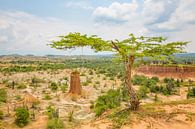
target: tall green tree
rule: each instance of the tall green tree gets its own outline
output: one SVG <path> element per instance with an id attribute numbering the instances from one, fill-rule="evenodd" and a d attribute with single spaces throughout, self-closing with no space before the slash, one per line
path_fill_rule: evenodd
<path id="1" fill-rule="evenodd" d="M 67 35 L 63 36 L 59 36 L 60 40 L 54 41 L 49 45 L 53 48 L 60 49 L 69 49 L 86 46 L 91 47 L 92 50 L 93 48 L 96 52 L 103 51 L 109 51 L 114 52 L 116 56 L 120 58 L 120 59 L 125 65 L 125 85 L 128 90 L 128 91 L 130 98 L 131 109 L 135 110 L 138 108 L 140 103 L 135 91 L 132 86 L 131 80 L 132 76 L 132 70 L 134 65 L 135 59 L 139 58 L 140 59 L 144 57 L 147 57 L 164 60 L 169 59 L 172 54 L 176 53 L 180 53 L 184 52 L 184 47 L 189 42 L 168 42 L 170 43 L 165 42 L 167 38 L 159 37 L 145 37 L 143 36 L 137 37 L 132 34 L 129 35 L 129 38 L 125 39 L 121 41 L 117 40 L 111 40 L 107 41 L 94 35 L 89 36 L 85 34 L 83 36 L 81 33 L 75 32 L 77 33 L 70 33 Z"/>

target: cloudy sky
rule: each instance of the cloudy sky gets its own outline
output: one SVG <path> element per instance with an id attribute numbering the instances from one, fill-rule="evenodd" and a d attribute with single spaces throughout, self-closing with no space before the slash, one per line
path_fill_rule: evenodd
<path id="1" fill-rule="evenodd" d="M 81 50 L 79 49 L 71 51 L 61 51 L 52 49 L 47 45 L 51 40 L 56 39 L 56 36 L 66 34 L 70 32 L 78 32 L 90 34 L 95 34 L 107 40 L 110 39 L 122 39 L 127 38 L 129 33 L 135 33 L 136 35 L 163 36 L 167 37 L 169 41 L 191 41 L 191 44 L 186 48 L 187 52 L 195 52 L 195 0 L 0 0 L 0 54 L 32 54 L 36 55 L 57 54 L 81 54 Z M 85 54 L 93 54 L 93 51 L 86 48 L 84 50 Z"/>

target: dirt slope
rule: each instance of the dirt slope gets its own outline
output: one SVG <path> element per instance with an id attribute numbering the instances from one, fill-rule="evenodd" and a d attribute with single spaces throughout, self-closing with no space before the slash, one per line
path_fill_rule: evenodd
<path id="1" fill-rule="evenodd" d="M 161 104 L 157 105 L 155 104 L 143 106 L 140 110 L 141 111 L 131 113 L 131 117 L 128 121 L 127 120 L 128 124 L 122 126 L 121 129 L 195 129 L 195 102 L 185 103 L 176 102 L 176 101 L 173 103 Z M 87 124 L 85 124 L 77 128 L 78 129 L 112 129 L 112 121 L 108 120 L 107 118 L 103 118 Z"/>

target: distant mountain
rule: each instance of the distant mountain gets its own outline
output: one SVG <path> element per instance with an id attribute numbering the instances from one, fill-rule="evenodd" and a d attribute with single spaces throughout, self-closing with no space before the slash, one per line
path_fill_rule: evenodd
<path id="1" fill-rule="evenodd" d="M 11 55 L 0 55 L 0 57 L 36 57 L 34 58 L 38 57 L 42 57 L 55 58 L 68 58 L 66 57 L 71 58 L 81 58 L 79 57 L 88 58 L 97 58 L 95 57 L 100 58 L 102 57 L 107 58 L 111 58 L 115 55 L 111 54 L 105 54 L 89 55 L 50 55 L 40 56 L 36 56 L 31 54 L 25 55 L 13 54 L 9 54 Z M 181 53 L 177 54 L 174 54 L 176 58 L 177 56 L 178 58 L 181 57 L 181 58 L 186 57 L 190 57 L 195 58 L 195 53 Z"/>
<path id="2" fill-rule="evenodd" d="M 191 57 L 195 58 L 195 53 L 178 53 L 180 54 L 175 54 L 176 57 Z"/>

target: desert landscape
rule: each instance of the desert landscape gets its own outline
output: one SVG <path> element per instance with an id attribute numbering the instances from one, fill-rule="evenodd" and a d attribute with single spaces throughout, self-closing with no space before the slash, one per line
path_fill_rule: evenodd
<path id="1" fill-rule="evenodd" d="M 114 63 L 113 64 L 112 57 L 85 56 L 82 60 L 79 56 L 73 57 L 57 57 L 16 56 L 12 56 L 1 56 L 0 61 L 1 61 L 0 88 L 1 95 L 0 96 L 1 103 L 0 107 L 1 115 L 1 128 L 10 129 L 16 129 L 20 128 L 29 129 L 60 128 L 91 129 L 123 128 L 124 129 L 157 128 L 161 129 L 168 128 L 173 129 L 177 128 L 181 129 L 185 128 L 189 128 L 193 129 L 195 126 L 195 109 L 194 88 L 195 84 L 194 77 L 194 66 L 190 65 L 189 77 L 186 73 L 185 79 L 178 76 L 177 71 L 172 70 L 169 66 L 160 66 L 167 70 L 163 75 L 162 68 L 155 67 L 155 71 L 151 70 L 143 70 L 144 66 L 141 66 L 133 71 L 133 77 L 132 82 L 141 102 L 140 107 L 137 111 L 130 111 L 126 106 L 129 98 L 126 91 L 123 86 L 122 71 L 122 64 Z M 79 71 L 80 84 L 82 89 L 81 95 L 72 94 L 70 89 L 71 81 L 71 74 L 74 70 Z M 29 114 L 28 120 L 28 124 L 25 126 L 18 127 L 15 122 L 17 109 L 21 107 L 26 107 Z M 97 105 L 97 103 L 102 103 L 106 105 L 110 105 L 110 108 L 103 105 Z M 55 123 L 55 119 L 59 119 L 59 123 Z M 113 67 L 109 67 L 111 63 Z M 168 70 L 170 74 L 166 74 Z"/>
<path id="2" fill-rule="evenodd" d="M 0 129 L 195 129 L 195 15 L 195 0 L 80 0 L 0 0 Z"/>

